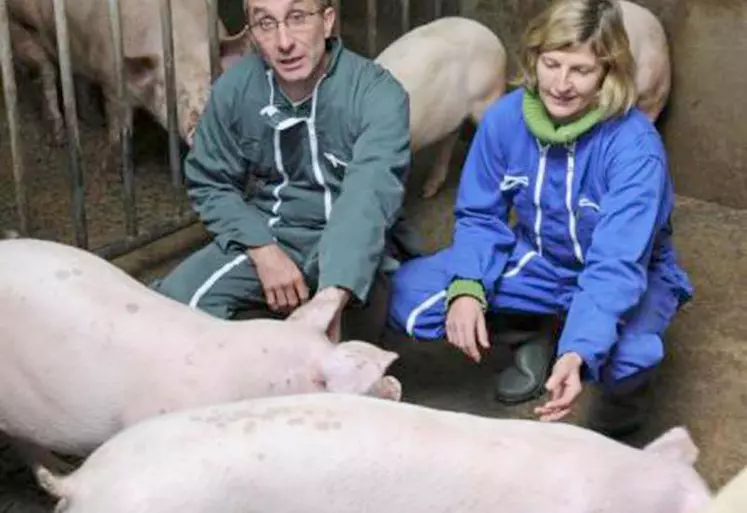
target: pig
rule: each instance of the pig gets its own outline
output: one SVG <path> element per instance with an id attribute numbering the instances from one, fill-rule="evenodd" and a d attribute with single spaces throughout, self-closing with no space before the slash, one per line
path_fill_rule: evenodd
<path id="1" fill-rule="evenodd" d="M 369 393 L 399 401 L 402 387 L 396 378 L 383 374 L 398 355 L 363 341 L 332 342 L 325 334 L 338 306 L 327 301 L 312 299 L 285 319 L 223 320 L 159 294 L 104 259 L 82 249 L 57 242 L 22 237 L 0 240 L 0 430 L 15 441 L 26 462 L 50 458 L 50 451 L 82 458 L 122 428 L 149 417 L 188 407 L 262 396 L 319 392 Z"/>
<path id="2" fill-rule="evenodd" d="M 639 4 L 624 0 L 620 0 L 620 6 L 622 11 L 624 24 L 632 53 L 636 62 L 636 86 L 638 93 L 637 106 L 648 118 L 652 123 L 656 121 L 667 103 L 671 87 L 671 68 L 668 44 L 666 35 L 662 25 L 659 20 L 651 11 Z"/>
<path id="3" fill-rule="evenodd" d="M 712 502 L 704 509 L 698 513 L 744 513 L 747 509 L 747 467 L 744 467 L 723 486 L 716 494 Z"/>
<path id="4" fill-rule="evenodd" d="M 410 127 L 411 149 L 413 153 L 439 142 L 440 146 L 433 166 L 429 171 L 422 190 L 422 197 L 427 198 L 434 196 L 442 186 L 448 174 L 449 166 L 461 126 L 467 121 L 477 124 L 481 120 L 486 108 L 504 93 L 506 88 L 506 51 L 499 37 L 483 24 L 469 18 L 450 16 L 441 18 L 413 29 L 394 41 L 374 59 L 377 63 L 392 73 L 408 93 L 410 100 Z"/>
<path id="5" fill-rule="evenodd" d="M 57 500 L 56 513 L 188 513 L 269 511 L 276 513 L 406 512 L 411 513 L 456 512 L 487 513 L 697 513 L 709 501 L 710 490 L 691 465 L 697 450 L 684 427 L 673 428 L 641 451 L 581 427 L 569 424 L 488 417 L 375 398 L 332 393 L 270 397 L 211 405 L 148 419 L 119 433 L 96 450 L 76 471 L 61 477 L 39 465 L 34 471 L 40 485 Z"/>
<path id="6" fill-rule="evenodd" d="M 165 76 L 159 2 L 147 0 L 119 0 L 122 31 L 126 89 L 129 97 L 129 106 L 145 108 L 163 127 L 167 127 L 167 114 L 165 94 Z M 207 9 L 205 0 L 179 0 L 171 3 L 174 47 L 175 80 L 179 135 L 189 145 L 198 119 L 206 104 L 211 82 L 207 25 Z M 112 56 L 113 52 L 108 2 L 103 0 L 76 0 L 66 2 L 66 7 L 71 63 L 73 71 L 102 87 L 109 129 L 109 140 L 112 147 L 119 142 L 116 89 L 117 85 Z M 43 48 L 50 60 L 57 61 L 57 47 L 53 0 L 8 0 L 9 13 L 13 23 L 28 27 L 27 33 L 34 36 L 36 49 Z M 224 25 L 219 20 L 218 31 L 220 42 L 221 68 L 225 69 L 241 58 L 248 46 L 248 30 L 229 36 Z M 44 93 L 49 103 L 48 111 L 55 112 L 52 89 L 56 78 L 44 82 Z M 45 60 L 37 54 L 35 61 L 42 66 Z M 62 124 L 61 118 L 54 123 Z"/>

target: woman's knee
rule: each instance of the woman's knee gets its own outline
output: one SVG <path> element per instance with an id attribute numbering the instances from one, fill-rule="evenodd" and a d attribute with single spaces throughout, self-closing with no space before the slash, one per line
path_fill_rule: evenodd
<path id="1" fill-rule="evenodd" d="M 658 334 L 650 333 L 641 334 L 623 332 L 610 355 L 608 362 L 602 374 L 602 386 L 609 389 L 624 390 L 636 387 L 638 383 L 646 381 L 650 375 L 654 373 L 664 358 L 664 348 L 662 339 Z"/>
<path id="2" fill-rule="evenodd" d="M 435 254 L 410 260 L 397 270 L 392 277 L 391 292 L 389 307 L 389 324 L 393 327 L 404 331 L 410 336 L 427 339 L 442 338 L 445 332 L 446 292 L 448 285 L 448 277 L 444 251 Z"/>

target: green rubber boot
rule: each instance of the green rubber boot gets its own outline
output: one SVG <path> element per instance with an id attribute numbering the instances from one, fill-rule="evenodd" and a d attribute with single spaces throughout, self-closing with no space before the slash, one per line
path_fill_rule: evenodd
<path id="1" fill-rule="evenodd" d="M 615 440 L 622 441 L 633 435 L 643 427 L 652 402 L 652 391 L 651 374 L 645 372 L 635 378 L 635 382 L 610 390 L 603 390 L 590 406 L 586 427 Z"/>
<path id="2" fill-rule="evenodd" d="M 503 334 L 503 338 L 520 338 L 519 344 L 510 344 L 517 346 L 514 353 L 514 365 L 505 369 L 498 374 L 495 381 L 495 399 L 503 403 L 514 405 L 535 399 L 544 393 L 544 385 L 549 374 L 553 357 L 552 332 L 543 331 L 537 332 L 519 332 L 514 332 Z"/>

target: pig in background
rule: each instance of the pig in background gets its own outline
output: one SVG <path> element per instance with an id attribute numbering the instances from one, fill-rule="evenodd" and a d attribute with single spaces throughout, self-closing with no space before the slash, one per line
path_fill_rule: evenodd
<path id="1" fill-rule="evenodd" d="M 0 430 L 12 439 L 26 461 L 55 461 L 48 451 L 83 457 L 118 431 L 150 416 L 189 407 L 264 396 L 314 392 L 367 393 L 394 400 L 401 398 L 401 387 L 396 378 L 383 374 L 398 355 L 362 341 L 332 343 L 325 333 L 336 312 L 336 304 L 312 299 L 284 321 L 264 319 L 241 321 L 224 321 L 158 294 L 102 258 L 81 249 L 51 241 L 17 238 L 0 240 Z"/>
<path id="2" fill-rule="evenodd" d="M 507 87 L 507 68 L 506 53 L 501 41 L 491 29 L 472 19 L 461 17 L 444 17 L 411 30 L 393 42 L 376 57 L 376 61 L 391 72 L 399 80 L 410 95 L 411 122 L 411 146 L 413 153 L 438 142 L 439 148 L 434 165 L 429 171 L 421 192 L 424 198 L 432 197 L 440 190 L 448 174 L 449 166 L 461 126 L 467 121 L 478 125 L 486 108 L 503 94 Z M 671 86 L 671 69 L 669 51 L 666 35 L 658 18 L 649 10 L 638 4 L 622 0 L 620 4 L 625 27 L 636 64 L 636 84 L 639 95 L 637 105 L 652 122 L 656 121 L 667 102 Z"/>
<path id="3" fill-rule="evenodd" d="M 506 54 L 503 44 L 494 32 L 475 20 L 459 17 L 444 17 L 418 27 L 406 33 L 393 42 L 376 57 L 376 62 L 391 72 L 410 95 L 410 126 L 411 148 L 414 153 L 437 142 L 440 144 L 436 160 L 424 183 L 422 196 L 428 198 L 436 194 L 446 179 L 454 147 L 458 138 L 460 128 L 467 119 L 478 124 L 486 108 L 504 93 L 506 85 Z"/>
<path id="4" fill-rule="evenodd" d="M 151 0 L 119 0 L 121 16 L 126 89 L 131 107 L 141 108 L 150 113 L 161 126 L 167 127 L 165 76 L 159 2 Z M 206 104 L 211 83 L 207 23 L 208 13 L 205 0 L 180 0 L 172 2 L 172 16 L 176 94 L 179 136 L 189 144 L 196 123 Z M 108 0 L 67 0 L 66 7 L 72 71 L 102 88 L 111 145 L 117 145 L 119 137 L 115 75 Z M 39 72 L 47 105 L 46 112 L 52 120 L 54 132 L 59 143 L 64 136 L 63 119 L 58 105 L 56 64 L 57 50 L 53 0 L 7 0 L 10 18 L 12 49 L 19 62 Z M 221 65 L 224 70 L 242 56 L 247 46 L 246 32 L 229 37 L 223 23 L 218 20 Z"/>
<path id="5" fill-rule="evenodd" d="M 76 472 L 60 478 L 41 466 L 35 470 L 40 485 L 59 500 L 55 513 L 243 513 L 254 511 L 281 513 L 431 513 L 435 512 L 510 513 L 700 513 L 710 500 L 710 491 L 692 466 L 698 451 L 684 428 L 674 427 L 641 450 L 617 442 L 589 430 L 569 424 L 492 418 L 361 396 L 330 394 L 308 394 L 234 402 L 177 412 L 144 421 L 116 435 L 94 452 Z"/>
<path id="6" fill-rule="evenodd" d="M 637 105 L 646 115 L 652 123 L 656 121 L 667 103 L 671 87 L 671 68 L 669 50 L 666 34 L 660 21 L 651 11 L 637 3 L 621 0 L 620 5 L 623 15 L 623 19 L 633 55 L 636 62 L 636 85 L 639 96 Z"/>

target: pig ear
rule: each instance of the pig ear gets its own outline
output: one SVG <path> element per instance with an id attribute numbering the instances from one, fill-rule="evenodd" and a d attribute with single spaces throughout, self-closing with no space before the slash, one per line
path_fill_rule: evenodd
<path id="1" fill-rule="evenodd" d="M 675 461 L 680 461 L 692 466 L 696 461 L 699 454 L 699 450 L 691 438 L 689 433 L 684 427 L 676 426 L 655 439 L 643 448 L 644 451 L 654 453 Z"/>
<path id="2" fill-rule="evenodd" d="M 157 66 L 161 65 L 158 55 L 143 55 L 141 56 L 125 56 L 124 60 L 125 68 L 126 80 L 141 89 L 147 88 L 155 80 Z"/>
<path id="3" fill-rule="evenodd" d="M 299 322 L 303 323 L 326 335 L 327 330 L 337 311 L 339 305 L 336 301 L 322 298 L 319 296 L 314 296 L 311 300 L 294 310 L 286 319 L 286 321 Z"/>
<path id="4" fill-rule="evenodd" d="M 367 395 L 390 400 L 397 402 L 401 401 L 402 395 L 402 384 L 398 379 L 392 376 L 385 376 L 380 379 L 368 390 Z"/>
<path id="5" fill-rule="evenodd" d="M 243 57 L 251 47 L 249 28 L 247 24 L 242 31 L 232 36 L 222 36 L 220 40 L 220 53 L 222 70 L 224 71 L 230 67 Z"/>
<path id="6" fill-rule="evenodd" d="M 367 394 L 381 381 L 386 370 L 399 356 L 396 352 L 384 350 L 366 342 L 358 341 L 349 341 L 338 344 L 322 362 L 322 375 L 325 382 L 327 391 L 332 392 L 360 394 Z M 383 385 L 389 387 L 396 386 L 390 382 Z"/>

